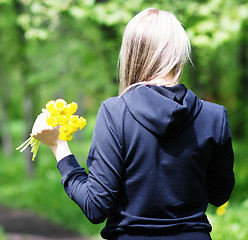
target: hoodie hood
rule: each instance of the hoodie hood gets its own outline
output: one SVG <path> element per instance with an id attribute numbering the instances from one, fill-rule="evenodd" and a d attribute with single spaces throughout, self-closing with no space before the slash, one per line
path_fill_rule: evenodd
<path id="1" fill-rule="evenodd" d="M 144 127 L 150 131 L 157 135 L 162 135 L 171 136 L 179 134 L 185 128 L 193 121 L 200 111 L 202 106 L 202 102 L 196 96 L 193 92 L 186 88 L 182 83 L 173 87 L 157 86 L 152 85 L 138 86 L 131 90 L 126 93 L 122 96 L 127 107 L 132 116 Z"/>

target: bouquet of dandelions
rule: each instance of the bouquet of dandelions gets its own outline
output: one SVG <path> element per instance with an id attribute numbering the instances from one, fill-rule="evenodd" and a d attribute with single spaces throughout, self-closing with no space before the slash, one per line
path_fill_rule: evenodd
<path id="1" fill-rule="evenodd" d="M 46 105 L 46 110 L 47 110 L 49 114 L 47 118 L 47 124 L 52 127 L 56 127 L 59 126 L 59 137 L 61 140 L 68 141 L 72 140 L 72 134 L 76 132 L 78 130 L 80 130 L 85 127 L 86 123 L 86 119 L 77 115 L 73 115 L 76 111 L 78 107 L 77 103 L 73 102 L 69 104 L 64 100 L 62 99 L 56 99 L 58 100 L 53 100 L 49 101 Z M 33 161 L 37 154 L 37 153 L 40 143 L 39 141 L 30 135 L 30 138 L 29 138 L 22 144 L 18 147 L 17 146 L 16 150 L 20 150 L 20 152 L 23 152 L 30 144 L 31 148 L 31 152 L 33 153 L 32 160 Z"/>

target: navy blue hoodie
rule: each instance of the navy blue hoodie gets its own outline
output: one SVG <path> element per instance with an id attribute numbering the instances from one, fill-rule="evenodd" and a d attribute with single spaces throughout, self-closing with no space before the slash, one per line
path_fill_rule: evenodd
<path id="1" fill-rule="evenodd" d="M 91 222 L 96 223 L 102 222 L 107 218 L 106 226 L 101 233 L 103 238 L 109 238 L 127 233 L 131 233 L 138 236 L 147 235 L 168 235 L 177 232 L 197 231 L 210 232 L 211 227 L 205 214 L 208 203 L 219 206 L 225 203 L 229 198 L 234 186 L 233 159 L 233 153 L 230 130 L 226 110 L 223 106 L 199 100 L 194 93 L 181 84 L 174 87 L 154 86 L 139 86 L 132 89 L 120 97 L 111 98 L 102 103 L 97 118 L 91 146 L 87 162 L 89 173 L 87 174 L 84 168 L 81 168 L 73 155 L 64 158 L 58 164 L 58 168 L 62 175 L 62 182 L 69 197 L 76 202 Z"/>

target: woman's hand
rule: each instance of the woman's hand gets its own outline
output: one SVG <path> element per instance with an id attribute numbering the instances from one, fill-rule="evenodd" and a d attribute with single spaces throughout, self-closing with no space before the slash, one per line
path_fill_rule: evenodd
<path id="1" fill-rule="evenodd" d="M 50 147 L 50 148 L 56 146 L 58 143 L 59 139 L 58 134 L 59 136 L 59 127 L 54 128 L 48 125 L 47 122 L 47 118 L 48 114 L 49 114 L 47 110 L 43 109 L 41 114 L 37 117 L 33 126 L 31 135 L 42 143 Z"/>
<path id="2" fill-rule="evenodd" d="M 46 109 L 43 109 L 41 114 L 37 117 L 33 126 L 31 135 L 36 139 L 50 148 L 54 154 L 57 160 L 58 161 L 59 161 L 64 157 L 71 154 L 71 152 L 66 141 L 62 141 L 59 137 L 59 127 L 52 127 L 47 124 L 47 117 L 49 113 Z"/>

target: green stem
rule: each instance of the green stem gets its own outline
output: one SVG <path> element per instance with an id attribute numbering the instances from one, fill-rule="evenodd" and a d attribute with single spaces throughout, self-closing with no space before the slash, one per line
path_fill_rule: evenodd
<path id="1" fill-rule="evenodd" d="M 15 149 L 18 150 L 24 146 L 28 143 L 29 145 L 29 141 L 30 142 L 32 137 L 29 138 L 23 143 L 18 147 Z"/>

